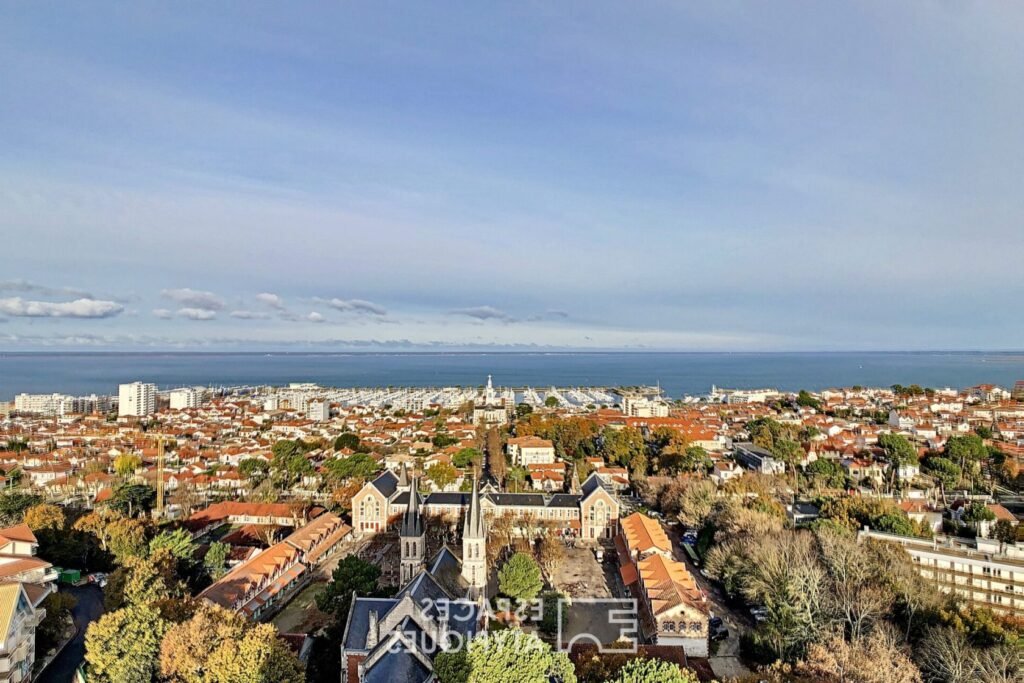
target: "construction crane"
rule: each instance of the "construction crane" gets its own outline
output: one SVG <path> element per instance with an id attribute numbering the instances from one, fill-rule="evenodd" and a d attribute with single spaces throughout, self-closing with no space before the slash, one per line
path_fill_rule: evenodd
<path id="1" fill-rule="evenodd" d="M 156 517 L 161 520 L 164 515 L 164 456 L 165 452 L 164 448 L 164 438 L 160 434 L 157 441 L 156 506 Z"/>

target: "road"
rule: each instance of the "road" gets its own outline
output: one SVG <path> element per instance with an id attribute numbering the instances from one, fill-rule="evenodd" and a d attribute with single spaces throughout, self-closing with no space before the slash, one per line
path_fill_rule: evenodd
<path id="1" fill-rule="evenodd" d="M 740 634 L 752 630 L 754 623 L 749 614 L 729 606 L 725 596 L 716 583 L 704 577 L 700 572 L 700 568 L 694 565 L 683 548 L 681 539 L 682 527 L 677 525 L 669 528 L 669 535 L 674 547 L 674 552 L 677 558 L 684 558 L 696 582 L 704 593 L 710 603 L 713 615 L 722 618 L 729 631 L 729 637 L 717 643 L 717 653 L 708 659 L 716 676 L 723 680 L 749 675 L 750 671 L 745 667 L 740 659 Z"/>
<path id="2" fill-rule="evenodd" d="M 37 678 L 35 683 L 69 683 L 73 681 L 76 669 L 84 661 L 85 647 L 85 632 L 89 624 L 103 614 L 103 598 L 101 589 L 93 584 L 87 584 L 80 587 L 61 588 L 75 597 L 78 601 L 72 613 L 77 632 L 72 640 Z"/>

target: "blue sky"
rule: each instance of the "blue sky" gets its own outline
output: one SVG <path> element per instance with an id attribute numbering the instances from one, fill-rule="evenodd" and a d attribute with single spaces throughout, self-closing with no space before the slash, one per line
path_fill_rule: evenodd
<path id="1" fill-rule="evenodd" d="M 704 350 L 1020 349 L 1024 338 L 1024 5 L 1013 3 L 892 2 L 816 3 L 650 2 L 376 3 L 33 3 L 0 6 L 0 349 L 79 348 L 469 348 L 507 346 Z"/>

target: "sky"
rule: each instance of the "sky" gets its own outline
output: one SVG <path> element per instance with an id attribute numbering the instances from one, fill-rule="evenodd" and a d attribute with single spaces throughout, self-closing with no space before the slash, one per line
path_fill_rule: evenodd
<path id="1" fill-rule="evenodd" d="M 0 3 L 0 350 L 421 349 L 899 350 L 1024 349 L 1024 4 L 973 2 L 534 2 L 113 3 L 91 2 Z"/>

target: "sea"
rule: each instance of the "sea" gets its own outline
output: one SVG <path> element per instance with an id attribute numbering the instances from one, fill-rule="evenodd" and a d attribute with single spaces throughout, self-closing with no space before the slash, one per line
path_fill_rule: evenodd
<path id="1" fill-rule="evenodd" d="M 480 386 L 490 374 L 496 386 L 550 387 L 659 385 L 672 398 L 709 393 L 713 384 L 721 388 L 775 388 L 786 391 L 815 390 L 843 386 L 888 386 L 896 384 L 962 388 L 986 382 L 1007 387 L 1024 378 L 1024 352 L 847 352 L 791 353 L 552 352 L 456 352 L 240 353 L 155 352 L 139 353 L 104 352 L 0 352 L 0 400 L 11 400 L 16 393 L 116 394 L 118 383 L 137 381 L 155 382 L 161 389 L 188 386 L 284 385 L 294 381 L 341 387 L 399 386 Z"/>

